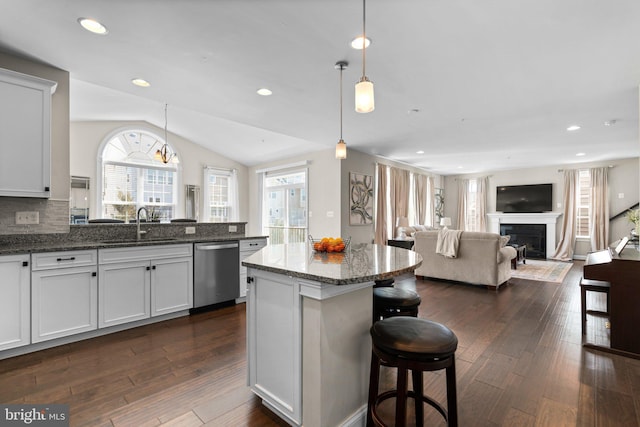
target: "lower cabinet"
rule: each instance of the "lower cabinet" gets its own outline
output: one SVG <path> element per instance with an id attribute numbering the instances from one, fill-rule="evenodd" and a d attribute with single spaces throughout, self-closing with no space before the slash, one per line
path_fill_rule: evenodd
<path id="1" fill-rule="evenodd" d="M 186 257 L 162 259 L 154 260 L 151 271 L 151 316 L 155 316 L 193 308 L 193 257 Z"/>
<path id="2" fill-rule="evenodd" d="M 242 261 L 266 246 L 267 244 L 267 238 L 258 238 L 256 239 L 252 239 L 240 240 L 239 254 L 240 264 L 240 283 L 239 281 L 240 289 L 240 298 L 246 297 L 247 291 L 247 268 L 242 265 Z"/>
<path id="3" fill-rule="evenodd" d="M 89 251 L 73 251 L 54 253 L 41 253 L 32 255 L 31 291 L 31 343 L 36 343 L 94 330 L 97 328 L 97 299 L 98 289 L 96 257 L 96 250 Z"/>
<path id="4" fill-rule="evenodd" d="M 99 304 L 99 327 L 103 328 L 188 309 L 193 307 L 193 271 L 192 244 L 117 248 L 99 250 L 99 273 L 100 277 Z"/>
<path id="5" fill-rule="evenodd" d="M 0 256 L 0 351 L 25 345 L 30 344 L 30 311 L 30 279 L 29 254 L 25 255 L 14 255 Z"/>
<path id="6" fill-rule="evenodd" d="M 150 261 L 136 261 L 134 262 L 99 265 L 100 282 L 98 299 L 99 303 L 99 312 L 98 327 L 103 328 L 144 319 L 150 318 Z"/>

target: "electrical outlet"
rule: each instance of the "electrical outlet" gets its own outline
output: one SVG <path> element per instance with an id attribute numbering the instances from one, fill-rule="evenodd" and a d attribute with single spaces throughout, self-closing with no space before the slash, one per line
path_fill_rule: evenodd
<path id="1" fill-rule="evenodd" d="M 235 225 L 229 225 L 229 231 L 230 233 L 237 232 L 237 226 Z"/>
<path id="2" fill-rule="evenodd" d="M 624 193 L 618 193 L 618 198 L 620 199 L 624 199 Z"/>
<path id="3" fill-rule="evenodd" d="M 190 226 L 185 228 L 185 234 L 195 234 L 196 232 L 196 227 Z"/>
<path id="4" fill-rule="evenodd" d="M 334 216 L 334 211 L 328 211 L 327 210 L 326 215 L 328 218 L 333 218 Z"/>
<path id="5" fill-rule="evenodd" d="M 21 212 L 16 212 L 16 218 L 15 220 L 17 225 L 39 224 L 39 211 L 23 211 Z"/>

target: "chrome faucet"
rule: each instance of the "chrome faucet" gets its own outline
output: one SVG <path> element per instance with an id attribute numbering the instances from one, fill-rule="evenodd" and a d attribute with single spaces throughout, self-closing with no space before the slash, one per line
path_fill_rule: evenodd
<path id="1" fill-rule="evenodd" d="M 142 235 L 148 233 L 145 231 L 141 230 L 141 226 L 140 217 L 141 211 L 144 210 L 146 218 L 148 219 L 148 212 L 146 208 L 144 207 L 140 207 L 137 212 L 136 216 L 137 222 L 137 231 L 136 238 L 138 241 L 141 240 Z"/>

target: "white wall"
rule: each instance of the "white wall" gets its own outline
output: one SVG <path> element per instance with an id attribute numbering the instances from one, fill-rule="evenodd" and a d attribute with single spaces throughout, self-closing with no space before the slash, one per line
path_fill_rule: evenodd
<path id="1" fill-rule="evenodd" d="M 127 128 L 148 130 L 159 136 L 164 135 L 164 130 L 145 122 L 103 121 L 98 122 L 91 121 L 87 122 L 72 122 L 70 136 L 70 167 L 71 175 L 91 178 L 92 198 L 96 202 L 91 207 L 90 218 L 96 218 L 96 209 L 97 201 L 101 199 L 97 189 L 98 151 L 103 141 L 119 129 Z M 177 151 L 180 161 L 180 171 L 181 177 L 179 181 L 180 189 L 176 217 L 184 216 L 185 205 L 184 190 L 184 185 L 198 185 L 202 190 L 203 184 L 203 167 L 208 166 L 238 170 L 239 190 L 239 220 L 244 223 L 250 219 L 248 209 L 249 203 L 248 194 L 245 190 L 248 186 L 248 168 L 238 163 L 171 133 L 167 135 L 169 144 Z M 204 205 L 201 191 L 201 218 Z"/>
<path id="2" fill-rule="evenodd" d="M 567 167 L 558 165 L 545 167 L 504 171 L 496 171 L 482 174 L 449 176 L 445 177 L 445 215 L 452 218 L 453 226 L 457 228 L 458 192 L 458 180 L 489 175 L 489 184 L 487 204 L 487 212 L 495 212 L 495 205 L 496 187 L 504 185 L 513 185 L 553 183 L 553 212 L 562 212 L 564 207 L 562 197 L 564 183 L 563 174 L 558 171 Z M 610 198 L 609 203 L 611 217 L 626 210 L 638 201 L 638 196 L 640 192 L 638 176 L 640 163 L 638 158 L 588 163 L 571 166 L 575 168 L 585 168 L 611 166 L 608 177 Z M 610 222 L 610 238 L 612 242 L 628 234 L 632 227 L 626 219 L 620 218 Z M 576 256 L 582 256 L 591 250 L 588 242 L 576 242 Z M 562 220 L 561 217 L 558 221 L 558 238 L 561 228 Z M 624 194 L 624 198 L 618 198 L 618 194 Z"/>
<path id="3" fill-rule="evenodd" d="M 325 236 L 339 236 L 341 232 L 340 173 L 340 160 L 335 159 L 335 152 L 331 149 L 314 152 L 304 155 L 258 165 L 248 168 L 248 181 L 249 215 L 247 230 L 247 235 L 262 235 L 260 220 L 258 176 L 256 170 L 279 167 L 303 161 L 308 161 L 308 178 L 309 234 L 318 238 Z"/>

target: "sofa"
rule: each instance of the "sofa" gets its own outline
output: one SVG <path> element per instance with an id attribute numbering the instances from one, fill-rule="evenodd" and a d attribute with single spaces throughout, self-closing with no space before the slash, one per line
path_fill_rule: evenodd
<path id="1" fill-rule="evenodd" d="M 394 236 L 395 237 L 407 238 L 411 238 L 416 232 L 421 231 L 426 231 L 437 230 L 436 228 L 428 226 L 422 225 L 412 225 L 410 226 L 400 226 L 396 227 L 396 232 Z"/>
<path id="2" fill-rule="evenodd" d="M 511 260 L 516 257 L 516 251 L 513 247 L 507 246 L 509 236 L 501 236 L 495 233 L 483 232 L 471 232 L 463 231 L 460 236 L 457 254 L 456 258 L 449 258 L 435 252 L 439 231 L 419 231 L 414 233 L 414 246 L 413 250 L 421 255 L 424 263 L 415 271 L 415 276 L 442 279 L 486 286 L 491 289 L 497 289 L 511 278 Z"/>

